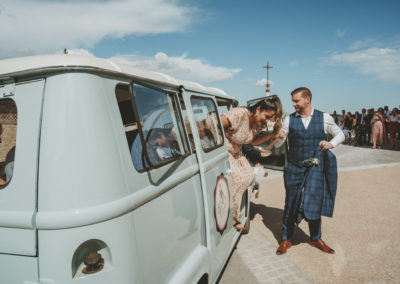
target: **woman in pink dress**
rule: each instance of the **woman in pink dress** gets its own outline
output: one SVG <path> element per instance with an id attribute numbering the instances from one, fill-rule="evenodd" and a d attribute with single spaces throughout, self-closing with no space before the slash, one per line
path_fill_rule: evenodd
<path id="1" fill-rule="evenodd" d="M 226 136 L 231 170 L 233 198 L 234 212 L 234 225 L 236 229 L 240 230 L 245 227 L 240 222 L 240 207 L 243 194 L 247 189 L 254 182 L 255 178 L 253 170 L 248 161 L 242 152 L 242 144 L 249 144 L 257 145 L 265 142 L 280 135 L 282 110 L 280 99 L 276 96 L 272 96 L 261 100 L 251 107 L 240 107 L 232 109 L 220 117 L 222 121 Z M 275 121 L 273 132 L 262 136 L 257 136 L 266 125 L 267 121 Z"/>
<path id="2" fill-rule="evenodd" d="M 380 150 L 384 141 L 385 133 L 385 127 L 384 122 L 385 120 L 383 112 L 383 109 L 379 109 L 374 115 L 372 119 L 372 121 L 374 121 L 372 128 L 371 143 L 373 144 L 372 149 L 376 149 L 377 144 Z"/>

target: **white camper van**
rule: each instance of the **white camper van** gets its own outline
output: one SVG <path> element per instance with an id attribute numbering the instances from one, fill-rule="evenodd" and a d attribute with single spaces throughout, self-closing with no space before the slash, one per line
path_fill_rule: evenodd
<path id="1" fill-rule="evenodd" d="M 226 143 L 219 115 L 238 102 L 220 90 L 182 81 L 160 73 L 138 70 L 118 65 L 110 61 L 88 56 L 66 55 L 52 55 L 12 59 L 0 61 L 0 283 L 43 283 L 214 283 L 218 278 L 240 234 L 232 225 L 232 190 Z M 243 223 L 248 223 L 250 195 L 249 190 L 243 199 Z"/>

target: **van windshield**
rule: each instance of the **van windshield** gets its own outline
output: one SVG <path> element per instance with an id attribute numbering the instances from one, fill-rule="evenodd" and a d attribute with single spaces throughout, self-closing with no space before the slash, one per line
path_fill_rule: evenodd
<path id="1" fill-rule="evenodd" d="M 6 187 L 11 180 L 13 175 L 16 140 L 17 126 L 17 109 L 16 105 L 14 101 L 10 99 L 2 99 L 0 102 L 0 189 Z"/>

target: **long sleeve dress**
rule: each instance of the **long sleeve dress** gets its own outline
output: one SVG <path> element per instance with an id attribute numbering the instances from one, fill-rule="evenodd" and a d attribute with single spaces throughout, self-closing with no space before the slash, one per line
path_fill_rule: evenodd
<path id="1" fill-rule="evenodd" d="M 381 144 L 386 142 L 385 139 L 386 136 L 384 124 L 384 119 L 381 114 L 376 114 L 373 119 L 375 120 L 375 121 L 372 128 L 371 143 L 375 143 L 374 142 L 381 145 Z"/>
<path id="2" fill-rule="evenodd" d="M 261 128 L 254 125 L 250 127 L 249 122 L 250 116 L 249 118 L 250 112 L 245 108 L 239 107 L 230 110 L 225 115 L 230 122 L 231 126 L 226 132 L 227 143 L 229 155 L 229 159 L 231 170 L 233 193 L 234 217 L 238 221 L 240 217 L 240 207 L 243 193 L 246 191 L 249 186 L 253 184 L 255 177 L 251 166 L 242 152 L 242 144 L 250 144 L 253 139 L 260 133 Z"/>

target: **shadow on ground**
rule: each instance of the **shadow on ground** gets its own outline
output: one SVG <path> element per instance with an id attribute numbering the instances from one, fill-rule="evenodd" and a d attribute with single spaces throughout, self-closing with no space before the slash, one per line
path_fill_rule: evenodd
<path id="1" fill-rule="evenodd" d="M 257 214 L 261 215 L 263 222 L 267 229 L 269 229 L 273 234 L 278 244 L 280 243 L 282 235 L 281 232 L 282 228 L 281 226 L 282 222 L 283 210 L 279 208 L 268 207 L 263 204 L 256 204 L 253 202 L 251 202 L 250 211 L 250 218 L 252 221 Z M 292 238 L 292 244 L 297 245 L 301 243 L 309 243 L 309 237 L 303 230 L 296 226 Z"/>

